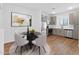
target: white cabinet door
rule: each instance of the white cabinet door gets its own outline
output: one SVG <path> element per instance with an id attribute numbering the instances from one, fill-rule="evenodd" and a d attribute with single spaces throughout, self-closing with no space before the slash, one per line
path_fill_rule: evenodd
<path id="1" fill-rule="evenodd" d="M 72 14 L 69 14 L 69 24 L 72 25 L 74 24 L 74 13 L 70 13 Z"/>
<path id="2" fill-rule="evenodd" d="M 79 11 L 77 12 L 78 16 L 77 14 L 78 20 L 78 41 L 79 39 Z M 79 44 L 79 41 L 78 42 Z"/>
<path id="3" fill-rule="evenodd" d="M 75 13 L 72 13 L 73 25 L 74 25 L 73 36 L 74 39 L 78 39 L 78 19 L 79 15 L 78 12 L 73 12 Z"/>

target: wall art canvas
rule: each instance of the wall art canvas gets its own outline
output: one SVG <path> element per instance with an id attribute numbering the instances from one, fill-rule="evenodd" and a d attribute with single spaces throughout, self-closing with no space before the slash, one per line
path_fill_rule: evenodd
<path id="1" fill-rule="evenodd" d="M 31 26 L 31 23 L 32 17 L 33 16 L 24 14 L 12 12 L 11 15 L 11 26 L 14 27 L 22 27 L 27 26 Z"/>

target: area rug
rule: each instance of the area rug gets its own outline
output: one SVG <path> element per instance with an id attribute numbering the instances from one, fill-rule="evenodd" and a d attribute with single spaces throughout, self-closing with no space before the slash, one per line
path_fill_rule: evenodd
<path id="1" fill-rule="evenodd" d="M 32 49 L 26 50 L 22 52 L 22 55 L 39 55 L 39 50 L 38 47 L 35 47 L 35 49 L 33 48 Z M 20 55 L 20 51 L 19 51 L 19 48 L 17 48 L 17 52 L 15 52 L 17 46 L 15 43 L 11 47 L 9 51 L 9 53 L 10 55 Z M 45 51 L 44 50 L 43 48 L 40 48 L 40 55 L 49 55 L 50 54 L 50 49 L 49 46 L 47 44 L 44 47 L 45 48 Z M 34 50 L 34 51 L 33 51 Z M 46 51 L 46 52 L 45 51 Z"/>

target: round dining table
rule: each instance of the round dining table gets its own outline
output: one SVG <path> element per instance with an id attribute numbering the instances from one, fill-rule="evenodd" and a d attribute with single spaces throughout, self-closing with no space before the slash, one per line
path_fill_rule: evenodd
<path id="1" fill-rule="evenodd" d="M 31 33 L 25 32 L 24 32 L 20 34 L 28 36 L 27 37 L 27 39 L 25 39 L 29 41 L 28 46 L 29 44 L 30 49 L 32 49 L 33 43 L 31 42 L 37 38 L 39 37 L 37 36 L 41 34 L 38 32 Z"/>

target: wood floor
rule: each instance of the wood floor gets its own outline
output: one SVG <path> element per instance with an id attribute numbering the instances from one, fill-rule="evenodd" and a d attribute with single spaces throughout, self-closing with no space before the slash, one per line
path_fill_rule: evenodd
<path id="1" fill-rule="evenodd" d="M 9 50 L 12 45 L 14 42 L 12 42 L 4 44 L 4 55 L 9 55 Z"/>
<path id="2" fill-rule="evenodd" d="M 59 36 L 49 36 L 47 40 L 48 44 L 51 49 L 51 54 L 56 55 L 79 55 L 78 41 L 78 40 L 66 38 Z"/>
<path id="3" fill-rule="evenodd" d="M 51 50 L 51 53 L 49 54 L 54 55 L 79 55 L 78 41 L 78 40 L 66 38 L 59 36 L 54 36 L 56 35 L 52 36 L 48 36 L 47 41 L 48 44 Z M 4 47 L 4 54 L 7 55 L 9 54 L 9 50 L 11 46 L 13 43 L 7 43 L 9 44 L 5 44 Z"/>

